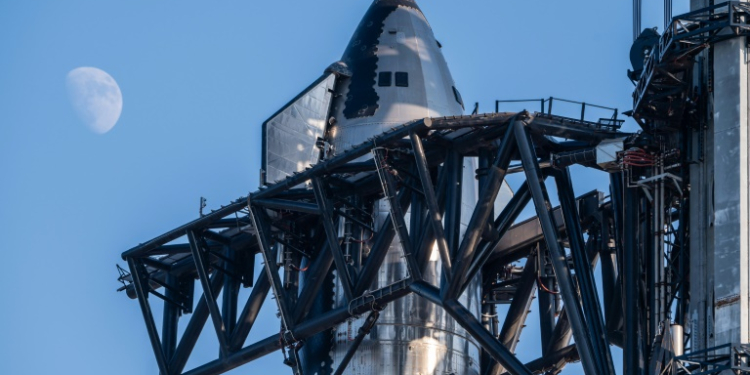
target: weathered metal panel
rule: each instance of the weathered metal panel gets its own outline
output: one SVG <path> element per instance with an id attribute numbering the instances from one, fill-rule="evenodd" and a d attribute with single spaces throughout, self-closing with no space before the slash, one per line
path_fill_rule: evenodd
<path id="1" fill-rule="evenodd" d="M 335 74 L 328 74 L 319 80 L 263 124 L 263 169 L 265 173 L 265 182 L 272 183 L 281 180 L 294 173 L 302 171 L 311 165 L 317 163 L 320 157 L 320 150 L 316 145 L 316 141 L 324 135 L 336 78 Z"/>
<path id="2" fill-rule="evenodd" d="M 750 232 L 748 197 L 750 190 L 748 175 L 748 68 L 746 40 L 737 38 L 714 45 L 714 77 L 715 81 L 714 102 L 714 195 L 714 268 L 714 331 L 715 345 L 747 343 L 750 339 L 748 319 L 748 273 L 750 269 L 748 262 L 750 249 L 748 239 Z"/>

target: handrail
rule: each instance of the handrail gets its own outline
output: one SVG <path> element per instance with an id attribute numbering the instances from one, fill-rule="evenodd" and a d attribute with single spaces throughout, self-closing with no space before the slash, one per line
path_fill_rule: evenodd
<path id="1" fill-rule="evenodd" d="M 615 129 L 619 129 L 624 121 L 619 119 L 619 111 L 617 108 L 613 108 L 600 105 L 560 98 L 548 97 L 550 98 L 532 99 L 519 99 L 497 100 L 495 102 L 495 113 L 499 112 L 500 103 L 524 103 L 535 102 L 540 104 L 540 109 L 539 113 L 543 115 L 552 115 L 553 102 L 556 101 L 573 104 L 581 105 L 581 114 L 580 118 L 576 119 L 582 122 L 589 122 L 594 123 Z M 613 111 L 611 118 L 601 118 L 596 121 L 587 121 L 585 118 L 586 107 L 591 107 L 600 109 Z"/>

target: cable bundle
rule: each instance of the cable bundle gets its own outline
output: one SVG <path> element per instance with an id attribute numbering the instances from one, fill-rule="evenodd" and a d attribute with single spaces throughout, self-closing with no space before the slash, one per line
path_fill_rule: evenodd
<path id="1" fill-rule="evenodd" d="M 623 165 L 627 166 L 642 167 L 654 166 L 656 163 L 655 157 L 642 149 L 634 148 L 624 152 Z"/>

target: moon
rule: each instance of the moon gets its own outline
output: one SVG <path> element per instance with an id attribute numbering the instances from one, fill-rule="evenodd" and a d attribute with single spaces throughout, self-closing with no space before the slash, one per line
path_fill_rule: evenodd
<path id="1" fill-rule="evenodd" d="M 78 116 L 90 130 L 97 134 L 104 134 L 111 130 L 116 124 L 122 111 L 122 93 L 115 79 L 104 71 L 94 67 L 80 67 L 72 70 L 67 74 L 66 83 L 69 98 L 74 109 Z"/>

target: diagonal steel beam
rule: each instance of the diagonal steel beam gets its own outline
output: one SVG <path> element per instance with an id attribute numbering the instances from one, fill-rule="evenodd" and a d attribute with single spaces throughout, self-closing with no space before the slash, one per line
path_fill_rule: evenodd
<path id="1" fill-rule="evenodd" d="M 173 356 L 177 346 L 178 323 L 181 312 L 181 307 L 172 302 L 179 296 L 180 292 L 175 288 L 179 282 L 177 277 L 171 274 L 167 274 L 165 282 L 166 287 L 164 292 L 166 299 L 164 302 L 162 326 L 162 348 L 165 357 L 168 361 Z"/>
<path id="2" fill-rule="evenodd" d="M 374 149 L 373 152 L 377 167 L 377 173 L 379 174 L 383 188 L 384 199 L 388 201 L 389 215 L 408 267 L 410 277 L 414 280 L 422 280 L 421 269 L 417 262 L 411 243 L 406 223 L 404 218 L 405 214 L 398 201 L 396 185 L 384 162 L 384 157 L 382 149 Z"/>
<path id="3" fill-rule="evenodd" d="M 516 149 L 513 129 L 510 125 L 506 131 L 494 162 L 487 172 L 486 183 L 480 188 L 477 202 L 458 250 L 454 276 L 447 289 L 442 290 L 442 296 L 444 300 L 457 298 L 460 294 L 462 285 L 471 266 L 481 234 L 486 230 L 491 213 L 494 207 L 494 203 L 502 185 L 513 153 Z"/>
<path id="4" fill-rule="evenodd" d="M 536 281 L 537 277 L 536 268 L 536 254 L 532 254 L 527 258 L 525 266 L 518 283 L 518 288 L 515 293 L 499 335 L 498 340 L 509 350 L 514 353 L 518 343 L 527 318 L 537 288 Z M 503 366 L 499 363 L 495 362 L 490 374 L 501 374 L 503 371 Z"/>
<path id="5" fill-rule="evenodd" d="M 359 330 L 357 335 L 351 344 L 347 352 L 334 373 L 334 375 L 342 375 L 345 370 L 364 339 L 370 332 L 375 325 L 380 315 L 379 311 L 376 310 L 371 312 Z"/>
<path id="6" fill-rule="evenodd" d="M 358 281 L 355 290 L 355 295 L 361 295 L 365 290 L 369 289 L 375 280 L 392 242 L 396 234 L 389 215 L 382 224 L 375 238 L 370 252 L 360 273 Z M 411 200 L 412 191 L 408 189 L 401 189 L 398 200 L 403 211 L 407 210 L 410 204 Z"/>
<path id="7" fill-rule="evenodd" d="M 565 252 L 560 243 L 549 198 L 544 181 L 544 177 L 539 166 L 538 162 L 530 135 L 522 122 L 515 122 L 514 129 L 519 151 L 529 187 L 532 195 L 538 217 L 550 255 L 551 261 L 560 286 L 562 298 L 567 309 L 584 368 L 586 375 L 596 375 L 598 369 L 591 347 L 591 341 L 586 328 L 586 322 L 580 305 L 578 301 L 577 290 L 569 269 Z"/>
<path id="8" fill-rule="evenodd" d="M 320 207 L 314 204 L 282 199 L 254 199 L 253 203 L 266 208 L 273 209 L 294 211 L 304 213 L 317 215 L 320 214 Z"/>
<path id="9" fill-rule="evenodd" d="M 495 252 L 500 242 L 531 199 L 531 194 L 527 184 L 523 184 L 514 195 L 495 221 L 494 226 L 496 240 L 485 243 L 477 254 L 469 269 L 460 293 L 463 293 L 472 279 L 476 276 Z"/>
<path id="10" fill-rule="evenodd" d="M 444 308 L 446 312 L 454 318 L 480 345 L 494 359 L 505 367 L 512 375 L 530 375 L 532 374 L 518 358 L 509 350 L 498 341 L 490 332 L 485 329 L 480 321 L 467 309 L 456 300 L 443 301 L 441 297 L 441 292 L 435 287 L 424 282 L 420 281 L 410 285 L 410 289 L 418 295 L 435 304 Z"/>
<path id="11" fill-rule="evenodd" d="M 557 190 L 565 222 L 579 289 L 580 298 L 582 302 L 586 325 L 589 331 L 594 357 L 599 366 L 598 374 L 615 374 L 610 348 L 606 332 L 606 328 L 602 314 L 596 286 L 589 259 L 584 242 L 578 211 L 568 168 L 555 171 L 555 179 L 557 183 Z"/>
<path id="12" fill-rule="evenodd" d="M 267 275 L 261 274 L 254 285 L 249 297 L 240 315 L 240 319 L 232 332 L 229 342 L 229 347 L 233 352 L 241 348 L 248 336 L 256 320 L 260 310 L 270 290 L 270 283 Z"/>
<path id="13" fill-rule="evenodd" d="M 452 266 L 450 252 L 443 228 L 441 209 L 440 209 L 434 187 L 432 183 L 429 169 L 421 139 L 418 134 L 412 132 L 410 135 L 420 179 L 424 194 L 424 199 L 428 209 L 428 217 L 442 263 L 443 272 L 447 280 L 452 280 Z"/>
<path id="14" fill-rule="evenodd" d="M 292 317 L 295 324 L 300 323 L 303 318 L 308 314 L 315 301 L 319 295 L 319 291 L 325 280 L 333 264 L 333 255 L 327 248 L 327 242 L 318 253 L 317 257 L 313 261 L 306 272 L 306 276 L 303 288 L 300 294 L 293 312 Z"/>
<path id="15" fill-rule="evenodd" d="M 407 284 L 393 285 L 372 292 L 374 299 L 370 298 L 358 300 L 348 306 L 344 306 L 306 320 L 295 327 L 293 332 L 287 332 L 280 335 L 276 334 L 248 346 L 232 354 L 228 358 L 214 360 L 187 372 L 183 375 L 213 375 L 223 373 L 238 367 L 244 364 L 281 349 L 283 342 L 296 342 L 307 339 L 314 335 L 339 324 L 354 316 L 374 310 L 374 307 L 383 306 L 393 301 L 412 293 Z"/>
<path id="16" fill-rule="evenodd" d="M 169 362 L 169 367 L 172 374 L 181 374 L 192 352 L 210 314 L 205 296 L 203 296 L 198 301 L 191 318 L 181 338 L 174 355 Z M 224 275 L 216 270 L 211 278 L 211 290 L 214 295 L 220 294 L 223 284 Z"/>
<path id="17" fill-rule="evenodd" d="M 312 179 L 313 190 L 318 204 L 321 208 L 321 219 L 325 230 L 328 247 L 333 256 L 340 281 L 347 301 L 351 301 L 353 297 L 353 284 L 349 266 L 340 247 L 337 232 L 335 228 L 332 215 L 333 211 L 333 206 L 326 196 L 325 193 L 322 180 L 318 178 Z"/>
<path id="18" fill-rule="evenodd" d="M 144 290 L 144 285 L 148 286 L 146 280 L 142 279 L 141 270 L 144 266 L 132 258 L 127 258 L 128 263 L 133 280 L 137 296 L 144 320 L 146 324 L 151 345 L 154 352 L 161 375 L 166 375 L 170 374 L 167 362 L 161 344 L 159 336 L 148 301 L 148 292 Z"/>
<path id="19" fill-rule="evenodd" d="M 202 251 L 201 251 L 199 239 L 193 230 L 188 230 L 187 234 L 196 268 L 204 293 L 204 299 L 206 300 L 209 311 L 216 333 L 222 357 L 227 357 L 229 350 L 227 340 L 227 334 L 218 305 L 216 301 L 216 297 L 213 292 L 208 274 L 208 268 Z"/>
<path id="20" fill-rule="evenodd" d="M 444 227 L 446 239 L 453 259 L 457 254 L 460 241 L 460 229 L 462 205 L 462 190 L 464 167 L 464 157 L 459 153 L 454 150 L 449 150 L 442 168 L 441 173 L 446 174 L 446 203 L 444 217 Z"/>
<path id="21" fill-rule="evenodd" d="M 274 253 L 271 251 L 269 239 L 270 228 L 263 211 L 251 204 L 249 217 L 253 227 L 256 231 L 256 237 L 263 259 L 266 273 L 271 285 L 280 314 L 283 326 L 286 330 L 290 330 L 294 327 L 294 322 L 291 318 L 290 304 L 289 299 L 283 287 L 279 274 L 279 270 L 275 260 Z"/>

